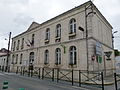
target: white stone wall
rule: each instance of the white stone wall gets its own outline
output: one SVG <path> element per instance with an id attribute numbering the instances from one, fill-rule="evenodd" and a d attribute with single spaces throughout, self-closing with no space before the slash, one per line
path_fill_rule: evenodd
<path id="1" fill-rule="evenodd" d="M 6 64 L 7 56 L 1 56 L 0 59 L 0 65 L 3 66 L 5 65 L 6 67 Z"/>
<path id="2" fill-rule="evenodd" d="M 69 58 L 69 47 L 72 46 L 76 46 L 77 50 L 77 65 L 73 65 L 74 69 L 86 70 L 87 69 L 87 65 L 86 46 L 86 41 L 85 37 L 86 33 L 85 24 L 85 16 L 84 7 L 80 7 L 82 8 L 77 8 L 64 14 L 57 17 L 41 24 L 39 27 L 32 29 L 34 30 L 29 30 L 26 32 L 18 36 L 13 38 L 13 42 L 16 41 L 16 47 L 17 45 L 17 41 L 20 40 L 20 46 L 22 38 L 24 38 L 24 49 L 15 50 L 11 55 L 12 57 L 12 54 L 19 54 L 18 59 L 18 63 L 20 59 L 20 54 L 23 53 L 23 62 L 29 62 L 29 56 L 30 52 L 34 52 L 35 56 L 34 60 L 34 66 L 42 67 L 46 66 L 44 64 L 44 52 L 47 48 L 48 49 L 50 54 L 49 57 L 49 63 L 48 67 L 52 67 L 52 68 L 56 67 L 55 64 L 55 49 L 59 47 L 61 49 L 62 55 L 61 53 L 62 64 L 58 66 L 58 67 L 66 69 L 71 68 L 68 64 Z M 87 26 L 88 32 L 88 41 L 89 65 L 89 69 L 92 70 L 98 68 L 98 63 L 96 62 L 93 63 L 90 56 L 95 55 L 95 46 L 96 42 L 100 42 L 102 45 L 103 50 L 102 57 L 104 57 L 104 52 L 107 51 L 113 51 L 112 46 L 112 29 L 111 27 L 99 12 L 95 9 L 96 14 L 94 15 L 89 15 L 91 16 L 87 18 L 88 24 L 88 28 Z M 75 18 L 76 20 L 76 26 L 77 30 L 76 31 L 76 35 L 75 39 L 70 39 L 69 41 L 69 22 L 71 18 Z M 56 26 L 57 24 L 61 24 L 61 41 L 60 43 L 56 43 L 55 40 L 55 34 Z M 114 55 L 113 52 L 111 57 L 112 59 L 111 61 L 107 61 L 105 60 L 106 63 L 102 62 L 99 66 L 99 68 L 104 69 L 103 67 L 106 65 L 106 68 L 113 68 L 114 64 Z M 49 44 L 45 45 L 45 33 L 47 28 L 50 28 L 50 40 Z M 25 42 L 28 42 L 28 40 L 31 40 L 32 36 L 33 33 L 35 36 L 35 40 L 34 47 L 28 47 Z M 60 46 L 61 44 L 65 45 L 67 47 L 66 49 L 66 53 L 62 53 L 64 52 L 62 47 Z M 80 25 L 83 29 L 84 27 L 84 32 L 77 29 Z M 18 64 L 14 65 L 15 66 L 20 66 L 19 62 Z M 12 50 L 13 48 L 13 43 L 12 45 Z"/>

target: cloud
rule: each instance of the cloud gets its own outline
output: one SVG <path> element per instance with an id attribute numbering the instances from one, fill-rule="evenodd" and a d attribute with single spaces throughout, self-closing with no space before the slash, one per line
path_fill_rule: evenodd
<path id="1" fill-rule="evenodd" d="M 29 2 L 29 0 L 0 0 L 0 3 L 7 5 L 8 3 L 8 5 L 13 4 L 19 4 L 17 3 L 22 4 L 28 4 Z"/>
<path id="2" fill-rule="evenodd" d="M 13 19 L 13 23 L 14 22 L 16 26 L 22 26 L 23 27 L 29 24 L 30 21 L 31 23 L 34 19 L 31 17 L 24 14 L 17 14 L 17 16 Z"/>

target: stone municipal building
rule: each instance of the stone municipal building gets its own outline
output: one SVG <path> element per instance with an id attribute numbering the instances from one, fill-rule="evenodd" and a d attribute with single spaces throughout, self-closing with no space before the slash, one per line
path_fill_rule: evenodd
<path id="1" fill-rule="evenodd" d="M 68 69 L 83 70 L 96 71 L 106 69 L 110 69 L 114 68 L 114 51 L 113 46 L 112 31 L 112 27 L 108 21 L 105 18 L 91 1 L 89 1 L 85 3 L 72 9 L 65 12 L 51 19 L 40 24 L 39 23 L 33 22 L 28 29 L 24 32 L 12 38 L 12 43 L 11 52 L 12 50 L 10 64 L 12 70 L 16 69 L 17 66 L 28 66 L 31 64 L 35 67 L 42 67 L 59 68 Z M 105 52 L 110 52 L 110 53 L 109 57 L 106 56 Z"/>

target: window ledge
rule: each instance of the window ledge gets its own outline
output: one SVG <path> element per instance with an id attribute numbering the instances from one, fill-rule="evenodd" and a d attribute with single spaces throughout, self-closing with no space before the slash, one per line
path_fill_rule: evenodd
<path id="1" fill-rule="evenodd" d="M 77 68 L 77 65 L 75 64 L 69 64 L 68 67 L 71 68 Z"/>
<path id="2" fill-rule="evenodd" d="M 48 63 L 44 63 L 44 67 L 49 67 L 51 65 Z"/>
<path id="3" fill-rule="evenodd" d="M 61 37 L 55 37 L 56 41 L 58 39 L 61 39 Z"/>
<path id="4" fill-rule="evenodd" d="M 69 37 L 71 37 L 76 36 L 76 33 L 69 33 Z"/>
<path id="5" fill-rule="evenodd" d="M 63 66 L 62 64 L 55 64 L 54 66 L 55 68 L 59 68 Z"/>
<path id="6" fill-rule="evenodd" d="M 49 40 L 47 39 L 45 39 L 45 43 L 49 42 Z"/>

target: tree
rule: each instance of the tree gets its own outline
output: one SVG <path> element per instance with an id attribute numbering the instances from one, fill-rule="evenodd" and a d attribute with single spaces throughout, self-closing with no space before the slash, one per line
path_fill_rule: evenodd
<path id="1" fill-rule="evenodd" d="M 119 56 L 120 55 L 120 51 L 118 51 L 117 49 L 115 50 L 114 51 L 115 56 Z"/>

